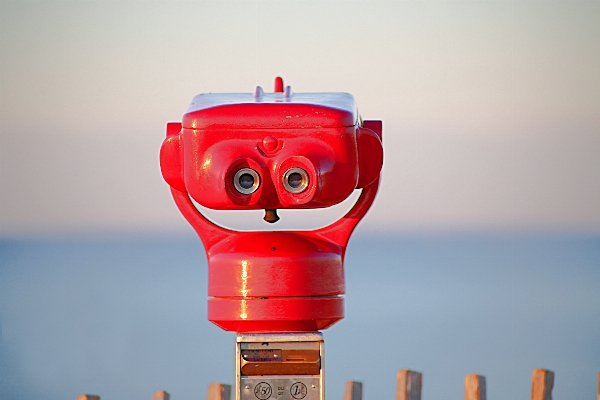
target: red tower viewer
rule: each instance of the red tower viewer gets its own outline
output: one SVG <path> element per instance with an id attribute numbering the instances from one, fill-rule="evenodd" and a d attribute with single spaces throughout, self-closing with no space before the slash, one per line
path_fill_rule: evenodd
<path id="1" fill-rule="evenodd" d="M 195 97 L 180 123 L 170 123 L 159 155 L 163 177 L 169 185 L 178 208 L 200 236 L 208 257 L 208 319 L 225 330 L 239 332 L 308 332 L 327 328 L 344 317 L 344 254 L 351 233 L 373 203 L 379 184 L 379 175 L 383 160 L 381 121 L 362 121 L 357 112 L 353 97 L 346 93 L 292 93 L 289 86 L 283 90 L 283 82 L 277 78 L 275 93 L 264 93 L 259 86 L 254 93 L 231 93 L 201 94 Z M 278 221 L 276 210 L 283 208 L 321 208 L 340 203 L 356 189 L 362 189 L 361 195 L 351 210 L 339 220 L 323 228 L 312 231 L 278 231 L 238 232 L 218 226 L 206 219 L 194 205 L 191 199 L 208 208 L 224 210 L 265 209 L 267 222 Z"/>

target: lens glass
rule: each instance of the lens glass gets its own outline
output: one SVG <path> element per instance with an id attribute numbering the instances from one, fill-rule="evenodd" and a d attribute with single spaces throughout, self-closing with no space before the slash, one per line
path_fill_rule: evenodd
<path id="1" fill-rule="evenodd" d="M 254 184 L 254 180 L 253 176 L 248 173 L 243 173 L 239 178 L 239 184 L 242 188 L 247 190 L 252 188 Z"/>
<path id="2" fill-rule="evenodd" d="M 302 176 L 300 173 L 294 172 L 288 176 L 288 183 L 292 188 L 296 189 L 302 185 L 302 180 L 303 182 Z"/>

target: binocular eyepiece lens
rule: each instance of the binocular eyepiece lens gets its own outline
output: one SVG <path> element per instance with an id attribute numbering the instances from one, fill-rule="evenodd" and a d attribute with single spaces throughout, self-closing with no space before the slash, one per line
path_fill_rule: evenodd
<path id="1" fill-rule="evenodd" d="M 241 175 L 239 179 L 239 183 L 242 188 L 246 190 L 250 189 L 254 184 L 254 180 L 253 176 L 248 173 L 245 173 Z"/>
<path id="2" fill-rule="evenodd" d="M 304 169 L 295 167 L 287 170 L 283 177 L 283 185 L 286 190 L 291 193 L 301 193 L 308 187 L 309 183 L 309 178 L 308 174 Z"/>
<path id="3" fill-rule="evenodd" d="M 260 184 L 260 177 L 258 173 L 254 170 L 249 168 L 242 168 L 235 173 L 233 181 L 234 186 L 237 191 L 242 194 L 251 194 L 255 192 L 258 188 Z"/>
<path id="4" fill-rule="evenodd" d="M 302 175 L 301 175 L 298 173 L 293 173 L 289 175 L 288 180 L 289 185 L 294 189 L 300 187 L 302 183 Z"/>

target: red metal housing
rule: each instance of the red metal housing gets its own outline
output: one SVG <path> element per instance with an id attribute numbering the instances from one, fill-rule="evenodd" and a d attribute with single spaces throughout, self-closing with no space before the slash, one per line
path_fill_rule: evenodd
<path id="1" fill-rule="evenodd" d="M 167 137 L 161 148 L 161 169 L 178 207 L 200 236 L 207 254 L 209 271 L 208 292 L 208 319 L 225 330 L 240 332 L 285 332 L 314 331 L 326 328 L 344 317 L 343 296 L 345 290 L 343 264 L 345 249 L 352 231 L 368 210 L 376 195 L 383 158 L 380 121 L 360 121 L 352 95 L 344 93 L 292 93 L 288 86 L 285 91 L 266 94 L 259 88 L 252 94 L 202 94 L 195 97 L 182 122 L 167 124 Z M 313 231 L 238 232 L 215 225 L 204 217 L 193 204 L 191 199 L 208 208 L 233 210 L 242 209 L 316 208 L 339 204 L 356 189 L 364 190 L 352 209 L 340 220 L 326 227 Z"/>

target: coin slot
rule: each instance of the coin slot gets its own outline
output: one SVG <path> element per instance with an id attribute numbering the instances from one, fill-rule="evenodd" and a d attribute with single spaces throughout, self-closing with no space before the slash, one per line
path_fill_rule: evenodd
<path id="1" fill-rule="evenodd" d="M 271 375 L 316 375 L 320 374 L 321 362 L 319 350 L 305 349 L 244 349 L 241 353 L 241 373 L 246 376 Z"/>
<path id="2" fill-rule="evenodd" d="M 282 350 L 278 349 L 261 349 L 259 350 L 243 350 L 241 355 L 243 360 L 250 363 L 261 362 L 283 362 Z"/>

